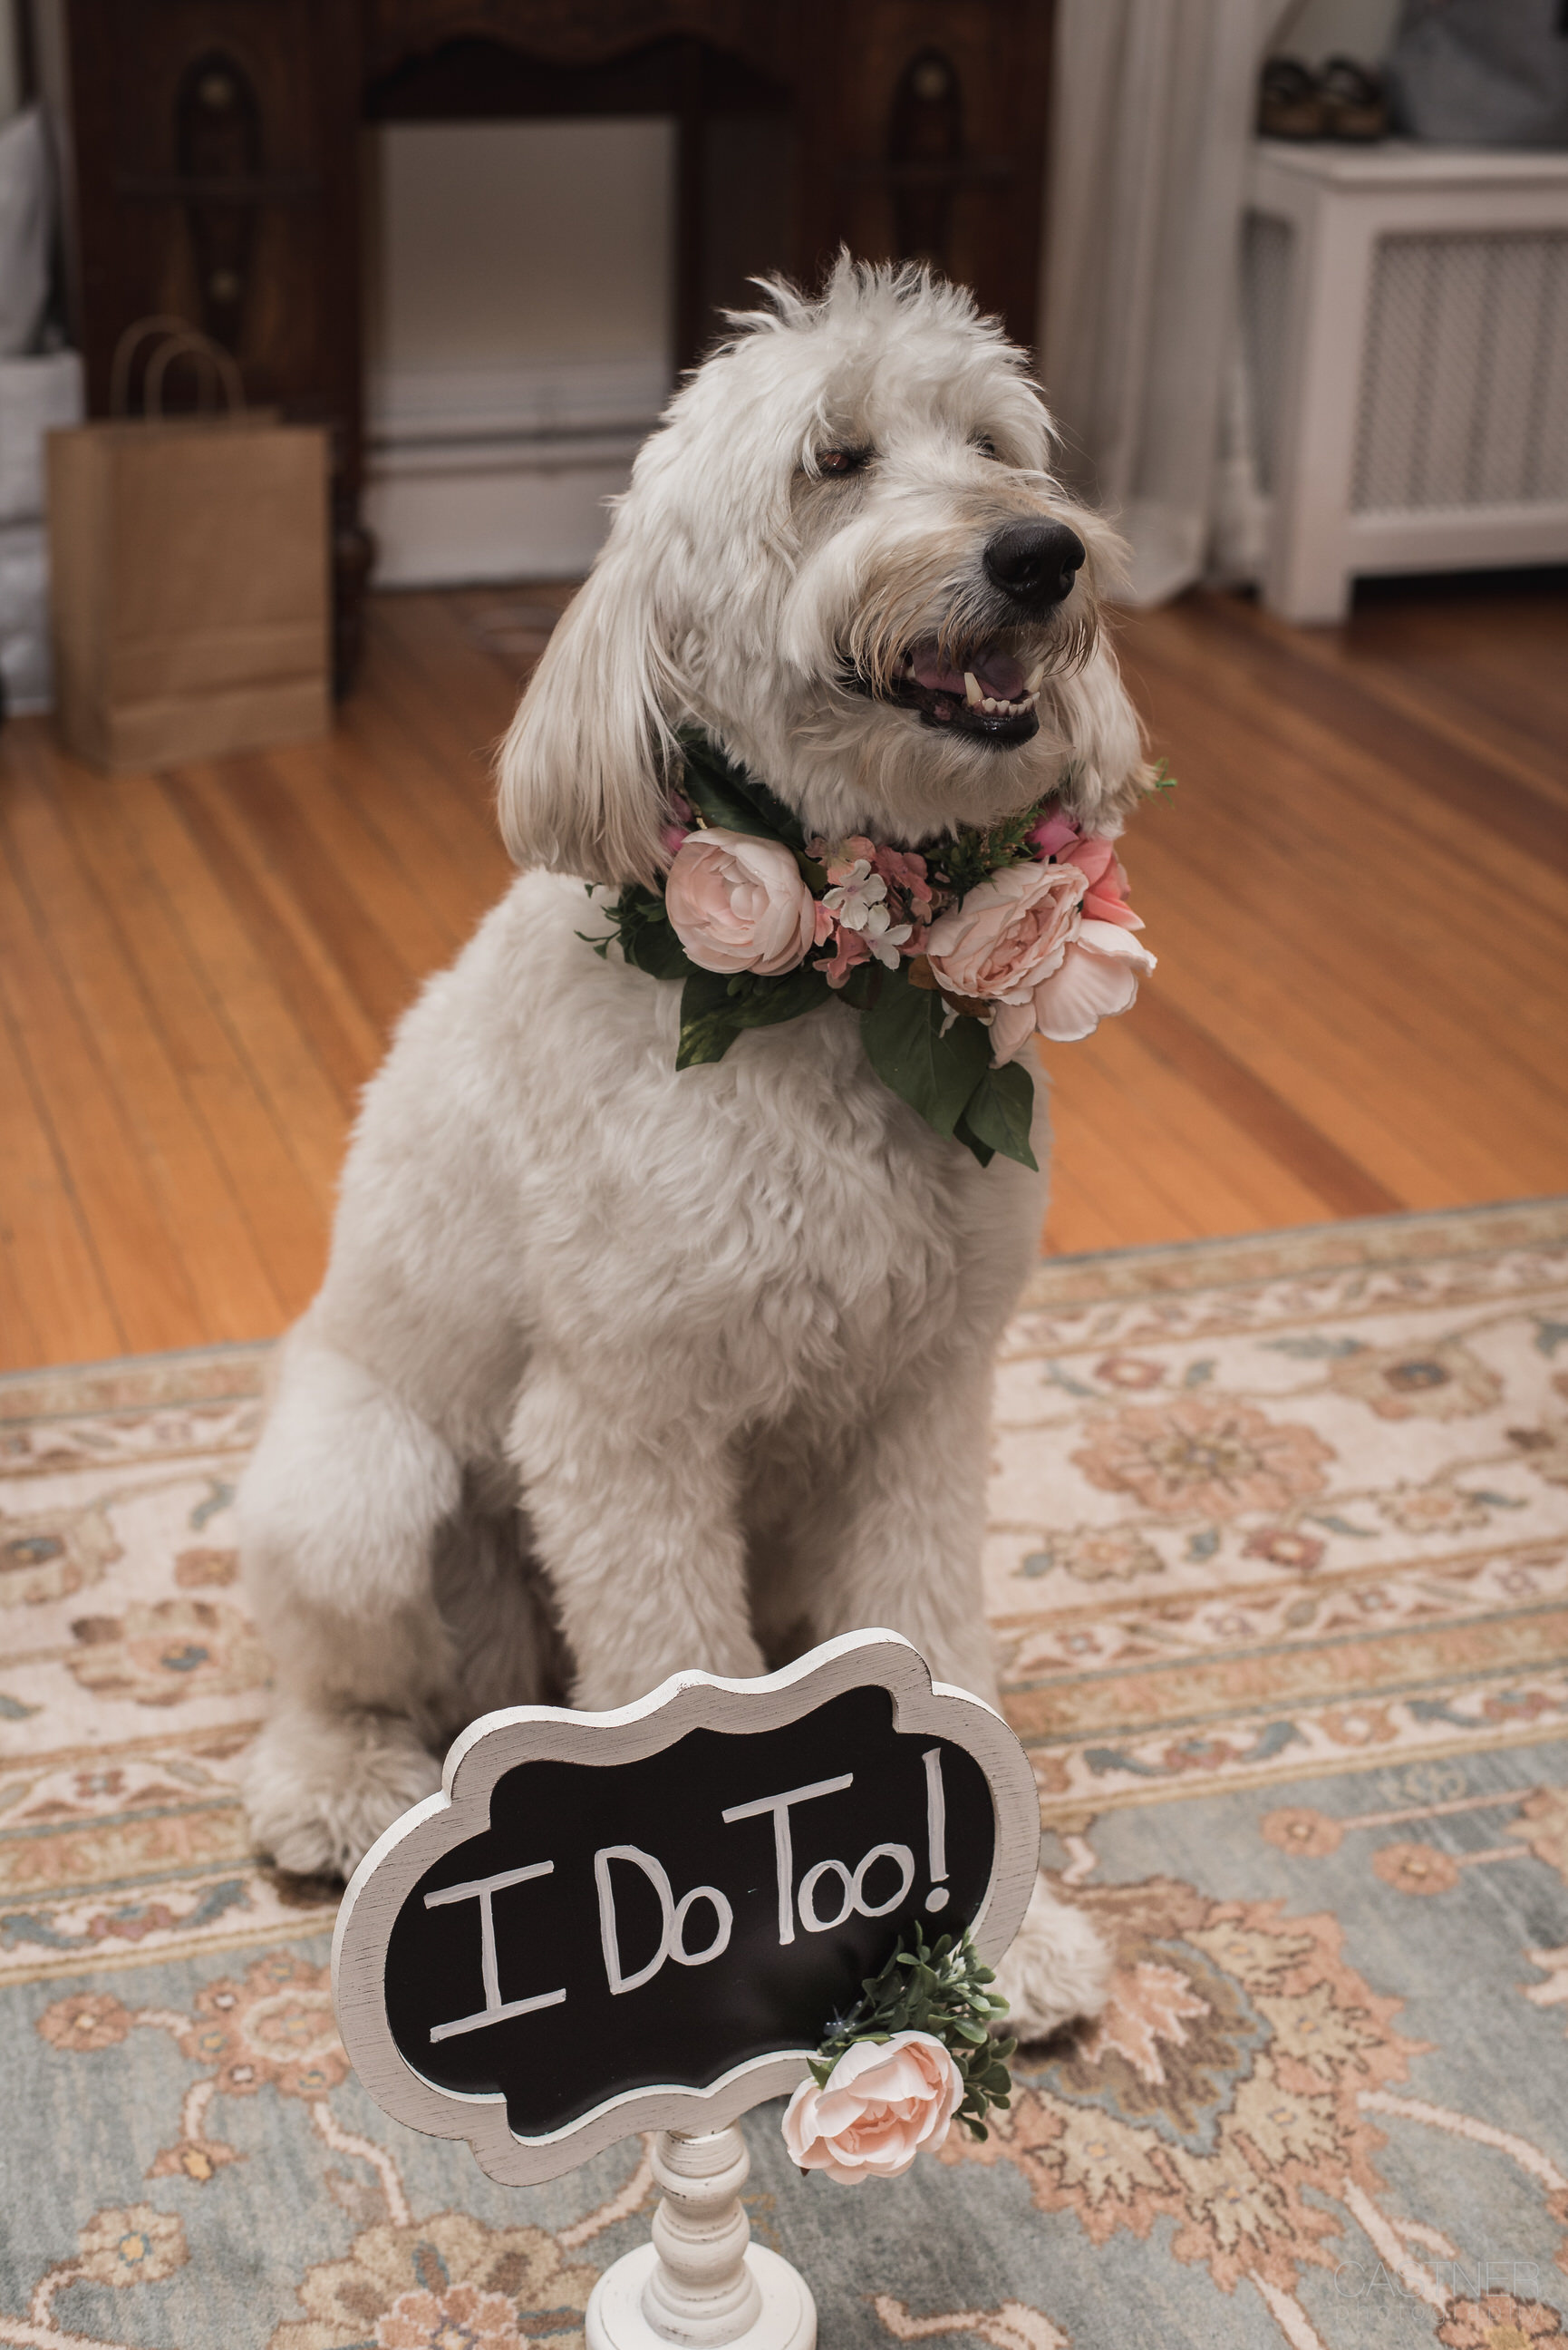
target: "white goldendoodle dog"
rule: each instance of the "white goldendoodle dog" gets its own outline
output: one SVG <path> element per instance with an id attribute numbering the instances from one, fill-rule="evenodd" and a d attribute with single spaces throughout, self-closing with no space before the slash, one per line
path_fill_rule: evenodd
<path id="1" fill-rule="evenodd" d="M 504 747 L 499 794 L 504 835 L 524 872 L 452 968 L 428 984 L 363 1099 L 322 1292 L 282 1347 L 270 1413 L 241 1496 L 244 1574 L 278 1675 L 275 1708 L 252 1755 L 246 1794 L 254 1836 L 286 1870 L 347 1872 L 399 1812 L 436 1787 L 443 1744 L 479 1711 L 566 1693 L 590 1709 L 623 1705 L 682 1667 L 752 1676 L 846 1628 L 886 1625 L 909 1637 L 941 1679 L 995 1693 L 978 1574 L 992 1349 L 1038 1243 L 1042 1179 L 942 1139 L 875 1076 L 842 1003 L 742 1035 L 722 1062 L 675 1072 L 680 989 L 584 941 L 604 926 L 583 891 L 658 873 L 679 726 L 699 728 L 821 835 L 917 844 L 1014 814 L 1056 790 L 1083 830 L 1114 834 L 1146 782 L 1138 727 L 1096 625 L 1096 594 L 1116 544 L 1052 479 L 1050 423 L 1018 351 L 957 291 L 914 269 L 873 269 L 842 261 L 817 301 L 783 288 L 685 383 L 640 454 L 599 560 L 554 635 Z M 1004 1977 L 1019 2030 L 1036 2035 L 1101 2002 L 1104 1956 L 1090 1926 L 1040 1887 Z"/>

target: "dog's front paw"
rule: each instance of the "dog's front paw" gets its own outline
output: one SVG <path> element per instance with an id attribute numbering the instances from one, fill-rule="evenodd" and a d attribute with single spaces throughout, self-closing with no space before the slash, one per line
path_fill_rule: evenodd
<path id="1" fill-rule="evenodd" d="M 319 1713 L 298 1708 L 279 1710 L 261 1731 L 245 1762 L 243 1791 L 254 1843 L 287 1873 L 348 1876 L 380 1834 L 407 1809 L 438 1789 L 441 1768 L 409 1724 L 383 1715 Z"/>
<path id="2" fill-rule="evenodd" d="M 1044 1878 L 1038 1877 L 1025 1917 L 1016 1938 L 997 1968 L 997 1990 L 1009 2001 L 1009 2012 L 999 2028 L 1023 2042 L 1041 2041 L 1070 2020 L 1097 2015 L 1106 2004 L 1112 1957 L 1088 1916 L 1056 1900 Z"/>

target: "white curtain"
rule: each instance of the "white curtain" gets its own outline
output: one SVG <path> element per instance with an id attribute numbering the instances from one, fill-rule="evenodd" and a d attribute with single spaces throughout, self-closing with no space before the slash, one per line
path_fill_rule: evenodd
<path id="1" fill-rule="evenodd" d="M 1043 358 L 1045 386 L 1066 440 L 1065 467 L 1116 521 L 1134 550 L 1127 595 L 1138 603 L 1164 600 L 1203 574 L 1211 534 L 1221 408 L 1231 360 L 1241 202 L 1260 62 L 1278 0 L 1058 0 Z"/>

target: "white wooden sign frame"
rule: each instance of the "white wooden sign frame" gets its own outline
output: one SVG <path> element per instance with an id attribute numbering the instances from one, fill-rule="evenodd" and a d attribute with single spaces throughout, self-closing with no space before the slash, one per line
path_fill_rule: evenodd
<path id="1" fill-rule="evenodd" d="M 339 1912 L 332 1952 L 334 1995 L 340 2032 L 354 2067 L 378 2105 L 402 2122 L 434 2137 L 466 2140 L 485 2173 L 505 2185 L 531 2185 L 561 2174 L 628 2135 L 649 2130 L 716 2132 L 757 2103 L 796 2088 L 815 2047 L 783 2049 L 740 2064 L 703 2090 L 680 2085 L 637 2088 L 611 2096 L 561 2129 L 530 2138 L 512 2131 L 504 2095 L 441 2088 L 417 2074 L 393 2041 L 383 1991 L 388 1943 L 401 1908 L 421 1878 L 452 1849 L 490 1828 L 492 1793 L 503 1773 L 537 1759 L 602 1766 L 638 1761 L 669 1748 L 695 1729 L 752 1734 L 787 1726 L 849 1690 L 877 1685 L 891 1694 L 895 1731 L 940 1737 L 966 1749 L 982 1771 L 994 1805 L 995 1836 L 991 1879 L 969 1932 L 982 1959 L 994 1964 L 1013 1939 L 1031 1898 L 1038 1864 L 1038 1796 L 1033 1771 L 1012 1730 L 988 1704 L 966 1690 L 934 1682 L 919 1652 L 898 1633 L 876 1629 L 846 1633 L 773 1675 L 732 1680 L 692 1670 L 675 1675 L 640 1701 L 613 1711 L 576 1713 L 542 1706 L 510 1709 L 481 1717 L 452 1743 L 444 1765 L 442 1788 L 389 1827 L 355 1871 Z"/>

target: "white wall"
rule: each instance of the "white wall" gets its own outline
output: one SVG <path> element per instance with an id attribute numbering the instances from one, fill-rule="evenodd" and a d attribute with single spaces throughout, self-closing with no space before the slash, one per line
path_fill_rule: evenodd
<path id="1" fill-rule="evenodd" d="M 623 485 L 630 456 L 656 417 L 672 377 L 668 337 L 675 131 L 668 121 L 580 121 L 389 126 L 368 135 L 366 311 L 369 454 L 367 517 L 381 546 L 377 576 L 381 584 L 574 575 L 587 567 L 603 535 L 602 499 Z"/>

